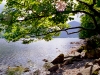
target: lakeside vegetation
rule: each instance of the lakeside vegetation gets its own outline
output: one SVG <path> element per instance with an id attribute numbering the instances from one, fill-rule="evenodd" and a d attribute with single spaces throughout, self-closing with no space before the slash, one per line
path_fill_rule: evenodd
<path id="1" fill-rule="evenodd" d="M 73 0 L 59 0 L 61 1 L 53 0 L 16 0 L 17 1 L 11 0 L 6 0 L 7 3 L 6 4 L 4 9 L 0 15 L 0 31 L 3 32 L 4 32 L 4 37 L 6 40 L 15 42 L 19 40 L 21 38 L 27 38 L 34 37 L 38 39 L 44 39 L 47 41 L 52 40 L 52 37 L 57 36 L 59 36 L 61 30 L 62 31 L 66 31 L 66 32 L 68 35 L 76 33 L 79 33 L 79 37 L 84 39 L 86 42 L 85 46 L 82 46 L 80 50 L 81 50 L 80 54 L 83 51 L 85 51 L 85 56 L 82 58 L 86 58 L 90 59 L 91 58 L 98 59 L 100 58 L 99 54 L 100 50 L 100 21 L 99 23 L 100 17 L 100 0 L 75 0 L 78 2 L 76 2 Z M 81 26 L 75 27 L 70 27 L 70 25 L 66 23 L 66 21 L 71 20 L 73 20 L 73 16 L 72 18 L 71 15 L 74 15 L 79 13 L 81 13 Z M 73 29 L 78 29 L 76 28 L 81 29 L 77 32 L 68 33 L 67 29 L 68 30 Z M 100 67 L 100 60 L 96 61 L 96 59 L 93 63 L 94 66 L 94 63 L 98 63 Z M 75 57 L 75 61 L 76 60 L 80 58 L 82 59 L 80 55 L 79 57 Z M 91 73 L 90 73 L 90 75 L 95 75 Z M 3 1 L 1 0 L 0 0 L 1 3 Z M 29 41 L 30 42 L 34 40 Z M 72 57 L 71 61 L 73 59 Z M 96 73 L 98 73 L 97 71 Z"/>

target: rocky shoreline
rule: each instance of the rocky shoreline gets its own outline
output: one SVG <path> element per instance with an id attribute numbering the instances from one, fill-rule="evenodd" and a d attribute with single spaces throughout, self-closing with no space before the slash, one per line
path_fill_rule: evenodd
<path id="1" fill-rule="evenodd" d="M 99 51 L 100 53 L 100 48 L 95 48 L 94 50 L 94 47 L 92 43 L 89 43 L 92 41 L 90 40 L 87 41 L 91 41 L 89 42 L 88 42 L 85 44 L 81 45 L 79 49 L 75 49 L 75 47 L 73 51 L 72 49 L 71 52 L 66 56 L 63 55 L 65 54 L 61 54 L 58 56 L 51 62 L 54 66 L 48 69 L 49 72 L 50 70 L 50 74 L 46 74 L 49 75 L 100 75 L 100 58 L 99 58 L 100 56 Z M 73 44 L 72 42 L 71 44 Z"/>
<path id="2" fill-rule="evenodd" d="M 24 67 L 20 65 L 21 66 L 10 67 L 9 65 L 8 67 L 6 66 L 7 67 L 2 66 L 0 70 L 0 75 L 98 75 L 96 74 L 94 73 L 99 73 L 97 74 L 100 75 L 100 59 L 97 59 L 93 58 L 92 54 L 90 57 L 84 50 L 82 45 L 80 45 L 80 49 L 78 48 L 73 47 L 68 54 L 64 55 L 65 54 L 60 54 L 51 62 L 50 62 L 46 59 L 44 59 L 42 60 L 46 63 L 42 66 L 44 67 L 42 68 L 37 69 L 32 66 L 28 67 Z M 78 43 L 74 42 L 69 43 L 72 44 L 81 44 L 77 42 Z M 6 68 L 7 69 L 2 69 L 2 68 Z M 100 49 L 97 50 L 100 51 Z M 97 54 L 96 56 L 98 56 Z"/>
<path id="3" fill-rule="evenodd" d="M 49 62 L 48 60 L 44 59 L 42 60 L 45 61 L 45 65 L 44 63 L 43 68 L 39 69 L 33 68 L 35 67 L 25 67 L 21 65 L 13 66 L 15 67 L 9 66 L 5 66 L 7 67 L 2 66 L 0 70 L 0 74 L 3 75 L 8 75 L 13 74 L 17 72 L 18 74 L 25 75 L 46 75 L 52 72 L 49 70 L 49 69 L 56 66 L 57 68 L 56 67 L 57 71 L 60 67 L 61 66 L 60 63 L 63 63 L 64 57 L 63 53 L 62 55 L 61 53 L 58 57 L 59 59 L 59 57 L 62 59 L 58 60 L 57 59 L 57 64 L 55 61 Z M 69 44 L 77 44 L 77 45 L 81 43 L 77 42 L 72 42 Z M 75 47 L 71 48 L 74 49 L 75 49 Z M 56 72 L 54 69 L 53 72 Z M 55 57 L 54 61 L 56 59 Z M 61 65 L 64 66 L 64 65 L 65 64 Z M 74 50 L 72 50 L 72 51 L 73 51 Z M 4 68 L 6 69 L 3 69 Z"/>
<path id="4" fill-rule="evenodd" d="M 82 59 L 82 60 L 80 60 L 78 59 L 78 60 L 75 60 L 72 62 L 72 61 L 70 61 L 70 59 L 66 60 L 63 64 L 57 64 L 57 65 L 55 65 L 49 69 L 50 72 L 50 74 L 46 74 L 46 75 L 90 75 L 90 73 L 93 73 L 95 70 L 100 69 L 100 68 L 98 64 L 93 64 L 94 61 L 94 59 Z M 92 67 L 92 72 L 89 71 L 91 70 Z M 100 74 L 100 73 L 99 73 Z M 92 75 L 92 74 L 91 75 Z"/>

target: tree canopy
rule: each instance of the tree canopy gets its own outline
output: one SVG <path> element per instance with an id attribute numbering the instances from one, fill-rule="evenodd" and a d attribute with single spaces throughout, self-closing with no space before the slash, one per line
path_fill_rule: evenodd
<path id="1" fill-rule="evenodd" d="M 100 23 L 99 20 L 100 18 L 99 18 L 99 15 L 97 17 L 95 11 L 91 11 L 88 9 L 88 11 L 90 11 L 89 13 L 95 14 L 94 15 L 91 15 L 91 16 L 87 14 L 86 14 L 81 17 L 81 26 L 85 28 L 90 28 L 91 29 L 91 28 L 94 28 L 94 30 L 82 30 L 80 31 L 79 36 L 80 38 L 90 38 L 91 36 L 93 36 L 93 35 L 97 35 L 99 31 L 100 28 Z M 100 3 L 99 3 L 100 1 L 99 0 L 97 0 L 96 4 L 94 5 L 94 9 L 97 10 L 98 13 L 100 12 Z M 95 18 L 93 18 L 92 16 L 95 16 Z M 95 28 L 96 26 L 97 28 Z M 96 29 L 98 29 L 96 30 Z M 98 31 L 97 31 L 98 30 Z"/>
<path id="2" fill-rule="evenodd" d="M 20 38 L 35 37 L 39 39 L 43 39 L 47 40 L 47 41 L 52 39 L 52 37 L 57 36 L 60 34 L 60 31 L 66 31 L 67 34 L 71 34 L 76 33 L 78 32 L 68 33 L 67 30 L 72 29 L 80 28 L 80 32 L 82 30 L 90 30 L 94 31 L 99 34 L 100 32 L 99 28 L 98 27 L 99 22 L 96 18 L 100 19 L 100 0 L 75 0 L 78 2 L 76 2 L 73 0 L 39 0 L 6 0 L 6 2 L 7 2 L 3 11 L 0 15 L 0 30 L 4 32 L 4 36 L 7 40 L 12 41 L 16 41 L 20 39 Z M 78 13 L 82 13 L 83 15 L 81 16 L 89 16 L 85 19 L 83 19 L 82 24 L 84 24 L 90 22 L 92 23 L 93 27 L 90 27 L 89 23 L 88 26 L 88 27 L 81 26 L 77 27 L 73 27 L 71 28 L 67 23 L 68 20 L 73 20 L 73 18 L 69 16 L 72 15 L 74 15 Z"/>

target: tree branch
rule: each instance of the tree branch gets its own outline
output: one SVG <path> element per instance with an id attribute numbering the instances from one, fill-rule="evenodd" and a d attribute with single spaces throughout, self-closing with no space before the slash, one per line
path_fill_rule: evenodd
<path id="1" fill-rule="evenodd" d="M 93 0 L 93 4 L 91 4 L 92 8 L 96 3 L 96 0 Z"/>
<path id="2" fill-rule="evenodd" d="M 88 15 L 91 16 L 94 22 L 94 25 L 95 25 L 95 29 L 97 29 L 98 27 L 97 23 L 95 18 L 94 15 L 98 16 L 99 15 L 100 16 L 100 14 L 90 5 L 89 4 L 80 0 L 77 0 L 79 2 L 87 6 L 91 11 L 93 11 L 95 14 L 91 14 L 92 13 L 86 12 L 86 11 L 75 10 L 75 11 L 64 11 L 62 13 L 68 14 L 68 12 L 70 13 L 72 12 L 72 13 L 78 13 L 78 12 L 84 13 Z M 43 18 L 43 17 L 47 17 L 51 15 L 44 15 L 44 16 L 39 16 L 39 15 L 37 15 L 33 17 L 33 16 L 32 17 L 27 17 L 24 19 L 23 20 L 17 20 L 17 21 L 26 21 L 34 18 Z M 93 0 L 93 4 L 92 5 L 94 5 L 96 3 L 96 0 Z M 18 4 L 21 5 L 20 3 L 16 3 Z M 56 13 L 53 13 L 56 14 Z M 23 5 L 22 5 L 23 6 Z M 52 14 L 53 15 L 53 14 Z"/>
<path id="3" fill-rule="evenodd" d="M 95 1 L 93 0 L 93 4 L 89 5 L 89 4 L 80 0 L 76 0 L 79 2 L 85 5 L 93 12 L 94 12 L 94 15 L 98 17 L 100 17 L 100 13 L 93 8 L 93 6 L 96 2 L 96 0 Z"/>
<path id="4" fill-rule="evenodd" d="M 12 3 L 14 3 L 23 7 L 24 6 L 26 5 L 21 4 L 16 1 L 12 1 Z"/>
<path id="5" fill-rule="evenodd" d="M 93 29 L 89 29 L 81 27 L 70 27 L 72 28 L 58 30 L 53 31 L 45 33 L 46 34 L 34 35 L 30 37 L 42 36 L 50 34 L 59 32 L 64 31 L 65 31 L 69 34 L 68 35 L 76 33 L 78 33 L 80 30 L 77 32 L 69 33 L 66 31 L 71 29 L 75 29 L 79 28 L 80 29 L 80 28 L 86 30 L 95 30 Z"/>
<path id="6" fill-rule="evenodd" d="M 69 12 L 76 13 L 81 12 L 79 13 L 84 13 L 90 16 L 93 20 L 95 27 L 94 29 L 97 29 L 98 27 L 96 20 L 94 15 L 88 12 L 79 10 L 74 10 L 76 11 L 67 11 L 61 12 L 65 14 Z"/>
<path id="7" fill-rule="evenodd" d="M 69 33 L 67 32 L 68 35 L 76 33 L 78 33 L 83 30 L 78 30 L 80 31 L 74 32 Z"/>
<path id="8" fill-rule="evenodd" d="M 100 30 L 97 28 L 99 28 L 97 24 L 97 22 L 95 18 L 95 16 L 100 17 L 100 13 L 93 8 L 93 6 L 96 2 L 96 0 L 93 0 L 93 4 L 89 5 L 89 4 L 84 2 L 80 0 L 76 0 L 79 2 L 87 6 L 89 9 L 90 10 L 95 14 L 92 15 L 85 12 L 83 13 L 85 13 L 92 17 L 92 18 L 94 22 L 95 27 L 96 25 L 95 31 L 96 29 L 97 33 L 100 33 Z"/>

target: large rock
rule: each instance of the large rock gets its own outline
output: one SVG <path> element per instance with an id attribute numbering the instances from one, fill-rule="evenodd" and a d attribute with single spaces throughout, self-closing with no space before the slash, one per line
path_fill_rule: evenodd
<path id="1" fill-rule="evenodd" d="M 97 49 L 91 50 L 86 51 L 85 56 L 87 58 L 93 58 L 97 59 L 100 58 L 100 49 L 98 47 Z"/>
<path id="2" fill-rule="evenodd" d="M 98 64 L 100 67 L 100 59 L 96 59 L 93 63 L 94 64 Z"/>
<path id="3" fill-rule="evenodd" d="M 59 69 L 59 65 L 56 65 L 52 67 L 47 70 L 51 72 L 55 72 Z"/>
<path id="4" fill-rule="evenodd" d="M 61 54 L 55 58 L 51 63 L 55 65 L 55 64 L 59 64 L 64 62 L 64 54 Z"/>

